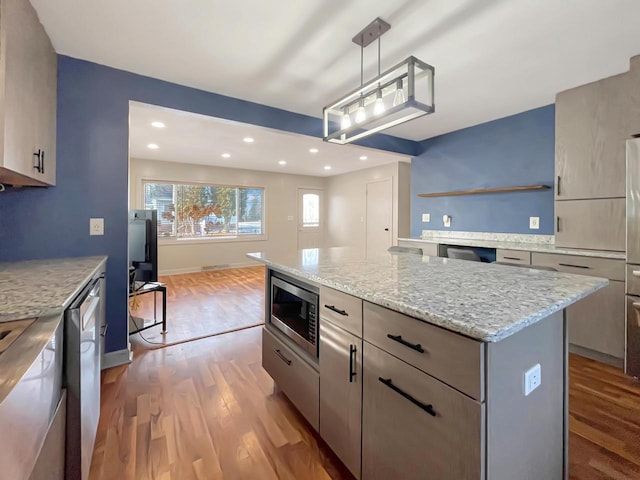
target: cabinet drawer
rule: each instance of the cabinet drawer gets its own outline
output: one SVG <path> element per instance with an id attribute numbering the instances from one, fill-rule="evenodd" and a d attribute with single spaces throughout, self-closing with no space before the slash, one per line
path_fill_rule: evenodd
<path id="1" fill-rule="evenodd" d="M 624 281 L 625 269 L 625 264 L 624 260 L 609 259 L 603 258 L 579 256 L 575 255 L 551 254 L 532 252 L 532 265 L 539 265 L 552 267 L 561 272 L 593 276 L 606 278 L 611 280 Z"/>
<path id="2" fill-rule="evenodd" d="M 496 249 L 496 260 L 501 262 L 505 262 L 518 264 L 529 265 L 531 264 L 531 252 L 525 251 L 516 250 Z"/>
<path id="3" fill-rule="evenodd" d="M 327 287 L 320 287 L 320 316 L 329 320 L 336 325 L 362 338 L 362 300 L 352 296 Z"/>
<path id="4" fill-rule="evenodd" d="M 421 241 L 399 240 L 398 243 L 399 246 L 412 247 L 421 248 L 423 252 L 423 256 L 438 256 L 438 243 L 429 243 Z"/>
<path id="5" fill-rule="evenodd" d="M 267 330 L 263 328 L 262 355 L 262 366 L 270 375 L 278 386 L 298 409 L 317 432 L 319 428 L 319 374 L 283 343 Z"/>
<path id="6" fill-rule="evenodd" d="M 363 437 L 362 478 L 368 480 L 412 479 L 465 480 L 484 479 L 484 405 L 477 402 L 372 345 L 365 343 L 364 352 Z"/>
<path id="7" fill-rule="evenodd" d="M 628 294 L 640 296 L 640 265 L 627 265 L 626 270 L 626 291 Z"/>
<path id="8" fill-rule="evenodd" d="M 391 310 L 364 301 L 364 339 L 384 350 L 476 399 L 483 401 L 483 375 L 484 369 L 483 344 L 479 342 Z"/>

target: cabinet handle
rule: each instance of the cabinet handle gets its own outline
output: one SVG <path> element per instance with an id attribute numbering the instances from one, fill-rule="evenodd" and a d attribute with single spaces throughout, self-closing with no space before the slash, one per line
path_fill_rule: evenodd
<path id="1" fill-rule="evenodd" d="M 41 160 L 41 151 L 39 148 L 38 151 L 33 153 L 33 156 L 37 158 L 37 164 L 32 167 L 38 171 L 38 172 L 42 173 Z"/>
<path id="2" fill-rule="evenodd" d="M 640 277 L 640 270 L 633 270 L 632 273 L 633 276 Z"/>
<path id="3" fill-rule="evenodd" d="M 355 362 L 355 355 L 357 351 L 356 346 L 354 345 L 350 345 L 349 371 L 349 382 L 352 383 L 354 378 L 356 374 L 354 366 Z"/>
<path id="4" fill-rule="evenodd" d="M 288 359 L 283 355 L 279 349 L 276 349 L 274 350 L 277 356 L 284 361 L 287 365 L 291 365 L 292 361 Z"/>
<path id="5" fill-rule="evenodd" d="M 556 232 L 560 232 L 560 227 L 561 225 L 560 218 L 558 215 L 556 218 Z"/>
<path id="6" fill-rule="evenodd" d="M 570 264 L 564 263 L 558 263 L 558 265 L 568 267 L 584 269 L 589 269 L 592 267 L 587 266 Z"/>
<path id="7" fill-rule="evenodd" d="M 505 256 L 502 258 L 510 260 L 514 260 L 521 261 L 522 259 L 518 257 L 515 257 Z"/>
<path id="8" fill-rule="evenodd" d="M 46 151 L 42 150 L 40 158 L 41 158 L 41 168 L 40 173 L 44 174 L 45 172 L 45 152 Z"/>
<path id="9" fill-rule="evenodd" d="M 391 379 L 385 379 L 379 376 L 379 381 L 400 395 L 408 400 L 412 403 L 428 413 L 429 414 L 434 417 L 437 415 L 433 408 L 432 404 L 425 404 L 414 398 L 393 384 Z"/>
<path id="10" fill-rule="evenodd" d="M 557 196 L 560 196 L 561 194 L 561 177 L 559 176 L 557 176 Z"/>
<path id="11" fill-rule="evenodd" d="M 104 324 L 103 326 L 102 324 L 101 330 L 102 330 L 100 334 L 102 338 L 103 337 L 106 337 L 106 335 L 108 328 L 108 324 Z"/>
<path id="12" fill-rule="evenodd" d="M 633 308 L 637 309 L 638 311 L 640 308 L 640 302 L 633 302 L 632 304 Z"/>
<path id="13" fill-rule="evenodd" d="M 333 311 L 339 314 L 344 316 L 348 316 L 348 314 L 345 310 L 341 310 L 335 307 L 335 305 L 326 305 L 325 303 L 324 307 L 328 309 Z"/>
<path id="14" fill-rule="evenodd" d="M 426 351 L 422 348 L 421 344 L 413 344 L 403 339 L 401 335 L 395 336 L 387 333 L 387 337 L 413 350 L 417 351 L 421 353 L 423 353 Z"/>

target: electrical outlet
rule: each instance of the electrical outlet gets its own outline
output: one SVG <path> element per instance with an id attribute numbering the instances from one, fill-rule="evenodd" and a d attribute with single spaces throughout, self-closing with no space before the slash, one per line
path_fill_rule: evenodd
<path id="1" fill-rule="evenodd" d="M 537 388 L 541 385 L 541 368 L 540 364 L 536 364 L 524 373 L 524 395 L 527 396 Z"/>
<path id="2" fill-rule="evenodd" d="M 452 219 L 450 215 L 445 215 L 447 214 L 443 215 L 443 223 L 444 227 L 450 227 L 451 225 L 451 221 Z"/>
<path id="3" fill-rule="evenodd" d="M 294 216 L 293 215 L 289 215 L 288 217 L 287 215 L 287 219 L 288 221 L 292 221 L 294 220 Z"/>
<path id="4" fill-rule="evenodd" d="M 539 217 L 530 217 L 530 224 L 529 228 L 532 229 L 539 229 Z"/>
<path id="5" fill-rule="evenodd" d="M 104 235 L 104 218 L 90 218 L 90 234 L 91 236 L 98 235 Z"/>
<path id="6" fill-rule="evenodd" d="M 430 213 L 423 213 L 422 216 L 422 222 L 430 222 Z"/>

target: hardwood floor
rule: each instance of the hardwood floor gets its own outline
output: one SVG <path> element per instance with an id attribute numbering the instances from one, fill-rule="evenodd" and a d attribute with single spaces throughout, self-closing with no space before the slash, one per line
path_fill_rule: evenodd
<path id="1" fill-rule="evenodd" d="M 260 327 L 153 350 L 135 346 L 133 363 L 127 367 L 119 367 L 103 372 L 102 409 L 90 478 L 94 480 L 161 479 L 165 480 L 238 479 L 351 479 L 350 474 L 283 395 L 272 395 L 273 381 L 261 367 Z M 570 480 L 640 479 L 640 383 L 623 375 L 621 370 L 571 354 L 570 361 Z M 236 303 L 247 302 L 246 315 L 258 322 L 263 318 L 263 276 L 252 294 L 237 294 Z M 185 286 L 186 295 L 194 294 Z"/>
<path id="2" fill-rule="evenodd" d="M 263 266 L 246 267 L 166 276 L 161 276 L 158 280 L 167 284 L 167 308 L 168 330 L 166 334 L 162 334 L 160 325 L 142 332 L 143 339 L 138 335 L 131 336 L 131 340 L 144 348 L 156 348 L 202 337 L 256 325 L 264 321 L 264 278 L 265 270 Z M 138 297 L 141 306 L 132 313 L 136 318 L 153 319 L 153 294 L 146 294 Z M 161 319 L 161 295 L 157 293 L 157 316 Z M 146 343 L 144 339 L 155 343 Z"/>
<path id="3" fill-rule="evenodd" d="M 250 329 L 155 350 L 137 349 L 133 363 L 128 367 L 117 367 L 103 372 L 102 409 L 90 476 L 91 480 L 122 479 L 200 480 L 205 479 L 347 479 L 352 477 L 282 394 L 272 396 L 273 381 L 261 367 L 261 326 Z"/>
<path id="4" fill-rule="evenodd" d="M 570 478 L 575 480 L 608 479 L 640 479 L 640 385 L 638 381 L 625 376 L 619 369 L 575 355 L 570 356 Z"/>

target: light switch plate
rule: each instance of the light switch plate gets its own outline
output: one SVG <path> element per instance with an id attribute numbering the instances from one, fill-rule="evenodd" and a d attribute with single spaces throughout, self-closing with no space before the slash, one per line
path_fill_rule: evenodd
<path id="1" fill-rule="evenodd" d="M 530 224 L 529 228 L 532 229 L 539 229 L 539 217 L 530 217 Z"/>
<path id="2" fill-rule="evenodd" d="M 98 235 L 104 235 L 104 218 L 90 218 L 90 234 L 91 236 Z"/>
<path id="3" fill-rule="evenodd" d="M 430 222 L 430 213 L 423 213 L 422 216 L 422 222 Z"/>

